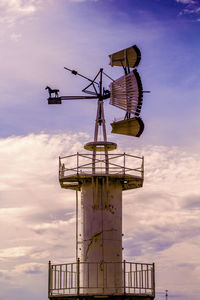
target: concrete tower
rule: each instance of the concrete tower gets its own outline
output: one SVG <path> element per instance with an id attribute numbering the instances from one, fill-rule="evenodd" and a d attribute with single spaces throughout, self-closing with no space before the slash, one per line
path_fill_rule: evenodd
<path id="1" fill-rule="evenodd" d="M 79 190 L 81 193 L 81 244 L 79 244 L 81 257 L 77 257 L 77 261 L 64 264 L 53 264 L 49 261 L 49 282 L 48 295 L 50 299 L 62 300 L 67 299 L 115 298 L 142 299 L 149 300 L 154 298 L 155 294 L 154 264 L 126 262 L 123 258 L 122 253 L 122 191 L 143 187 L 143 157 L 138 157 L 123 153 L 111 152 L 117 148 L 117 144 L 107 141 L 106 128 L 104 114 L 104 100 L 110 96 L 102 87 L 102 77 L 103 69 L 100 69 L 100 78 L 97 107 L 97 113 L 94 134 L 94 141 L 86 143 L 84 147 L 87 152 L 72 155 L 59 158 L 59 180 L 62 188 L 75 190 L 77 196 Z M 52 98 L 50 97 L 48 102 L 55 101 L 68 100 L 67 97 Z M 102 141 L 99 137 L 99 130 L 102 129 Z"/>

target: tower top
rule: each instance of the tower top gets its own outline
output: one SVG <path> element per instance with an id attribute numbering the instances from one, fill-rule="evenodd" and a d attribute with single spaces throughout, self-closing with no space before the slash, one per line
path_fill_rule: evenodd
<path id="1" fill-rule="evenodd" d="M 92 80 L 91 79 L 81 74 L 77 71 L 64 67 L 64 69 L 72 73 L 73 75 L 81 77 L 89 82 L 82 90 L 83 93 L 88 95 L 70 96 L 59 96 L 59 89 L 52 89 L 48 86 L 46 87 L 49 93 L 48 104 L 61 104 L 63 100 L 84 100 L 88 99 L 93 100 L 97 100 L 97 113 L 94 134 L 94 141 L 86 144 L 84 148 L 91 151 L 104 151 L 104 152 L 116 149 L 116 144 L 107 141 L 103 104 L 105 99 L 106 100 L 110 98 L 110 104 L 125 111 L 125 115 L 122 120 L 111 122 L 112 129 L 112 133 L 127 135 L 135 137 L 139 137 L 142 133 L 144 129 L 144 124 L 140 116 L 143 99 L 143 93 L 149 91 L 143 91 L 142 83 L 138 72 L 135 67 L 139 65 L 141 58 L 141 53 L 139 49 L 136 45 L 132 46 L 109 55 L 111 66 L 120 66 L 124 72 L 124 75 L 117 79 L 113 79 L 103 71 L 102 67 Z M 109 78 L 111 82 L 108 89 L 103 88 L 103 78 L 105 77 Z M 103 127 L 103 141 L 100 141 L 98 135 L 99 127 Z"/>

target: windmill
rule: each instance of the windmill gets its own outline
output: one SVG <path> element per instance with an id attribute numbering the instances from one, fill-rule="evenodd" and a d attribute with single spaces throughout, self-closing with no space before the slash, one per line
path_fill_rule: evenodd
<path id="1" fill-rule="evenodd" d="M 143 91 L 139 74 L 135 68 L 139 63 L 141 56 L 140 49 L 135 45 L 133 46 L 109 55 L 111 66 L 121 66 L 125 74 L 116 80 L 111 79 L 101 68 L 93 80 L 75 71 L 65 67 L 65 69 L 75 75 L 83 78 L 90 83 L 81 91 L 88 95 L 74 96 L 60 96 L 54 91 L 55 97 L 48 97 L 48 104 L 61 104 L 63 100 L 83 100 L 88 99 L 97 101 L 97 111 L 94 132 L 94 140 L 85 144 L 84 149 L 91 152 L 70 155 L 59 158 L 59 181 L 62 188 L 76 190 L 76 261 L 64 264 L 53 264 L 49 261 L 49 284 L 48 293 L 49 299 L 61 300 L 74 298 L 79 299 L 124 298 L 136 300 L 140 299 L 149 300 L 154 298 L 155 294 L 154 263 L 144 263 L 126 262 L 122 256 L 122 191 L 143 187 L 144 169 L 143 157 L 139 157 L 128 154 L 109 153 L 117 148 L 117 144 L 107 140 L 106 127 L 104 113 L 104 101 L 110 98 L 110 103 L 126 112 L 123 120 L 111 123 L 113 133 L 139 137 L 144 129 L 144 125 L 140 115 Z M 81 241 L 78 240 L 78 191 L 81 191 Z M 103 87 L 103 79 L 104 75 L 112 80 L 109 91 Z M 98 139 L 100 128 L 102 128 L 103 140 Z"/>

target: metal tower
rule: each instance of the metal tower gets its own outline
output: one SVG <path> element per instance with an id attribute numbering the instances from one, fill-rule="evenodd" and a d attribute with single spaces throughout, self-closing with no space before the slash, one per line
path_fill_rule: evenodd
<path id="1" fill-rule="evenodd" d="M 63 264 L 53 264 L 49 261 L 49 280 L 48 293 L 49 299 L 55 299 L 60 300 L 68 299 L 115 298 L 120 299 L 124 298 L 136 300 L 140 299 L 149 300 L 154 298 L 155 294 L 154 264 L 128 262 L 122 259 L 122 192 L 125 190 L 138 188 L 142 187 L 144 178 L 144 166 L 143 157 L 138 157 L 124 153 L 109 153 L 117 148 L 117 144 L 112 142 L 107 141 L 106 127 L 105 123 L 103 103 L 105 99 L 114 97 L 108 90 L 104 90 L 102 83 L 103 69 L 101 69 L 93 80 L 91 80 L 73 70 L 71 72 L 75 75 L 79 75 L 89 80 L 90 84 L 83 91 L 93 96 L 68 96 L 58 97 L 58 94 L 48 99 L 49 104 L 60 104 L 63 100 L 86 99 L 97 99 L 97 111 L 94 134 L 94 141 L 85 144 L 84 149 L 89 151 L 59 158 L 59 181 L 62 188 L 75 190 L 78 197 L 78 191 L 81 191 L 81 221 L 82 225 L 81 240 L 81 256 L 79 259 L 78 250 L 78 239 L 76 239 L 77 244 L 76 249 L 76 261 Z M 130 111 L 126 110 L 126 119 L 129 128 L 130 126 Z M 99 141 L 99 131 L 102 127 L 103 139 Z M 95 87 L 93 92 L 86 90 L 91 86 Z M 138 128 L 137 119 L 141 119 L 137 116 L 134 121 Z M 128 135 L 130 135 L 130 128 L 128 129 Z M 118 133 L 125 134 L 124 131 Z"/>

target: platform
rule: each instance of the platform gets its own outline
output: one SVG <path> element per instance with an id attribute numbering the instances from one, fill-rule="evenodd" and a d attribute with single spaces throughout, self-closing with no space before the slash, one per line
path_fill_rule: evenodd
<path id="1" fill-rule="evenodd" d="M 48 293 L 49 299 L 65 300 L 68 299 L 112 299 L 114 298 L 118 300 L 122 299 L 131 300 L 152 300 L 155 296 L 155 277 L 154 264 L 138 263 L 128 262 L 124 261 L 120 263 L 111 262 L 97 263 L 81 262 L 79 260 L 75 263 L 53 265 L 49 261 L 49 284 Z M 122 284 L 120 285 L 116 282 L 114 276 L 112 281 L 108 281 L 107 270 L 110 268 L 115 268 L 116 264 L 121 265 L 122 273 Z M 83 266 L 87 265 L 88 271 L 87 281 L 83 281 Z M 98 270 L 101 268 L 102 272 L 102 276 L 99 276 L 99 272 L 97 271 L 94 277 L 94 267 Z M 90 268 L 92 268 L 92 277 L 90 277 Z M 108 282 L 112 282 L 112 286 L 108 286 Z"/>
<path id="2" fill-rule="evenodd" d="M 84 181 L 92 181 L 95 177 L 102 178 L 106 178 L 107 181 L 117 180 L 121 182 L 122 190 L 127 190 L 132 189 L 139 188 L 143 186 L 144 176 L 144 158 L 127 154 L 126 153 L 120 154 L 108 154 L 106 159 L 103 154 L 96 153 L 95 160 L 93 154 L 84 153 L 84 154 L 77 153 L 77 154 L 67 156 L 59 158 L 59 181 L 62 188 L 76 190 L 80 190 L 81 186 Z M 107 166 L 105 162 L 107 158 Z"/>

